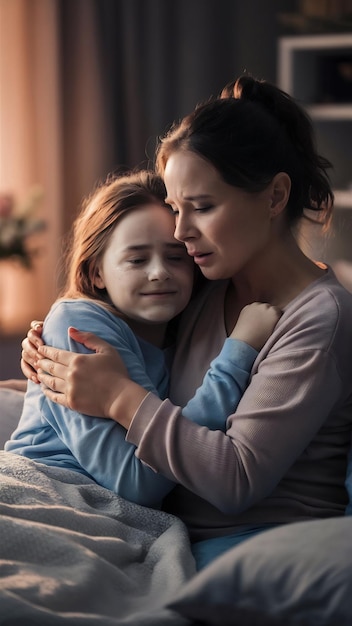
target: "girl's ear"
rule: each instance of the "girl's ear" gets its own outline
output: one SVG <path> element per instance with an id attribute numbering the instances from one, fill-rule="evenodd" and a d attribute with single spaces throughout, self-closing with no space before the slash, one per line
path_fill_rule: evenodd
<path id="1" fill-rule="evenodd" d="M 97 288 L 101 289 L 105 288 L 105 283 L 100 271 L 100 267 L 96 267 L 94 271 L 93 278 L 93 283 Z"/>
<path id="2" fill-rule="evenodd" d="M 283 172 L 279 172 L 273 179 L 271 185 L 271 195 L 270 216 L 275 217 L 283 211 L 287 205 L 289 199 L 291 187 L 291 180 L 287 173 Z"/>

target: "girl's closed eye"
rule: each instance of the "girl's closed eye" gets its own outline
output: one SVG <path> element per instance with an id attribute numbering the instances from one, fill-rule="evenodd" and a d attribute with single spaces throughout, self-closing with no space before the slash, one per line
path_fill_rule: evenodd
<path id="1" fill-rule="evenodd" d="M 146 258 L 139 257 L 137 258 L 131 259 L 127 259 L 127 263 L 134 265 L 139 265 L 145 262 L 146 260 Z"/>
<path id="2" fill-rule="evenodd" d="M 179 254 L 177 255 L 171 255 L 167 257 L 167 260 L 170 261 L 178 262 L 183 261 L 188 259 L 184 256 L 186 255 Z"/>

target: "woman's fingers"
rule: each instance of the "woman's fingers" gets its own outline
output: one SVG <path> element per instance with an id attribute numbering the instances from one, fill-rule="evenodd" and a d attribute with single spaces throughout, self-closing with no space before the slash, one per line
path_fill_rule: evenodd
<path id="1" fill-rule="evenodd" d="M 62 394 L 64 394 L 66 390 L 66 382 L 64 379 L 48 373 L 44 369 L 39 368 L 37 374 L 40 381 L 42 383 L 46 386 L 46 388 L 50 389 L 55 392 Z"/>
<path id="2" fill-rule="evenodd" d="M 50 377 L 62 380 L 62 381 L 66 381 L 68 376 L 68 370 L 67 366 L 53 361 L 49 359 L 43 358 L 38 359 L 38 375 L 43 373 Z M 52 385 L 48 385 L 52 388 Z"/>
<path id="3" fill-rule="evenodd" d="M 37 357 L 41 368 L 50 373 L 52 373 L 53 364 L 58 364 L 63 366 L 68 367 L 77 355 L 69 351 L 58 349 L 47 345 L 43 345 L 38 348 L 38 353 Z M 42 364 L 43 359 L 45 362 Z"/>
<path id="4" fill-rule="evenodd" d="M 51 400 L 56 403 L 66 407 L 71 408 L 68 403 L 64 394 L 60 394 L 51 390 L 47 388 L 44 388 L 43 391 L 44 395 Z"/>
<path id="5" fill-rule="evenodd" d="M 28 364 L 27 359 L 24 359 L 22 355 L 22 358 L 20 364 L 23 375 L 29 380 L 37 384 L 40 382 L 37 376 L 36 370 L 30 365 Z"/>
<path id="6" fill-rule="evenodd" d="M 91 350 L 95 352 L 103 352 L 108 351 L 113 349 L 109 343 L 92 333 L 80 331 L 73 327 L 69 327 L 69 333 L 71 338 L 80 343 L 81 343 Z"/>
<path id="7" fill-rule="evenodd" d="M 33 320 L 30 325 L 31 329 L 32 329 L 41 335 L 43 328 L 43 321 L 35 320 Z"/>
<path id="8" fill-rule="evenodd" d="M 34 330 L 29 330 L 26 337 L 22 340 L 21 369 L 25 377 L 37 383 L 39 382 L 36 374 L 38 354 L 37 350 L 39 346 L 43 344 L 43 342 L 39 334 Z"/>

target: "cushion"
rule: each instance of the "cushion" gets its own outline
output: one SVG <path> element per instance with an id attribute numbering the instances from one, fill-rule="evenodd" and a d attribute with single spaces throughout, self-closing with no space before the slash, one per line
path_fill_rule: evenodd
<path id="1" fill-rule="evenodd" d="M 183 586 L 179 594 L 169 607 L 184 617 L 205 625 L 240 626 L 352 626 L 352 516 L 288 524 L 262 533 L 246 541 L 219 557 Z"/>
<path id="2" fill-rule="evenodd" d="M 23 392 L 2 388 L 0 390 L 0 449 L 3 449 L 5 443 L 17 426 L 22 410 L 24 396 Z"/>

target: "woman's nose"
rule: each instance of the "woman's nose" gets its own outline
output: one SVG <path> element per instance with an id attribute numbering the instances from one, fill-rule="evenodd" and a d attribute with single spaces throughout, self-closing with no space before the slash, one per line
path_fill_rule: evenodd
<path id="1" fill-rule="evenodd" d="M 195 236 L 192 226 L 187 218 L 179 215 L 176 218 L 176 222 L 175 226 L 174 237 L 178 240 L 183 242 L 187 241 Z"/>

